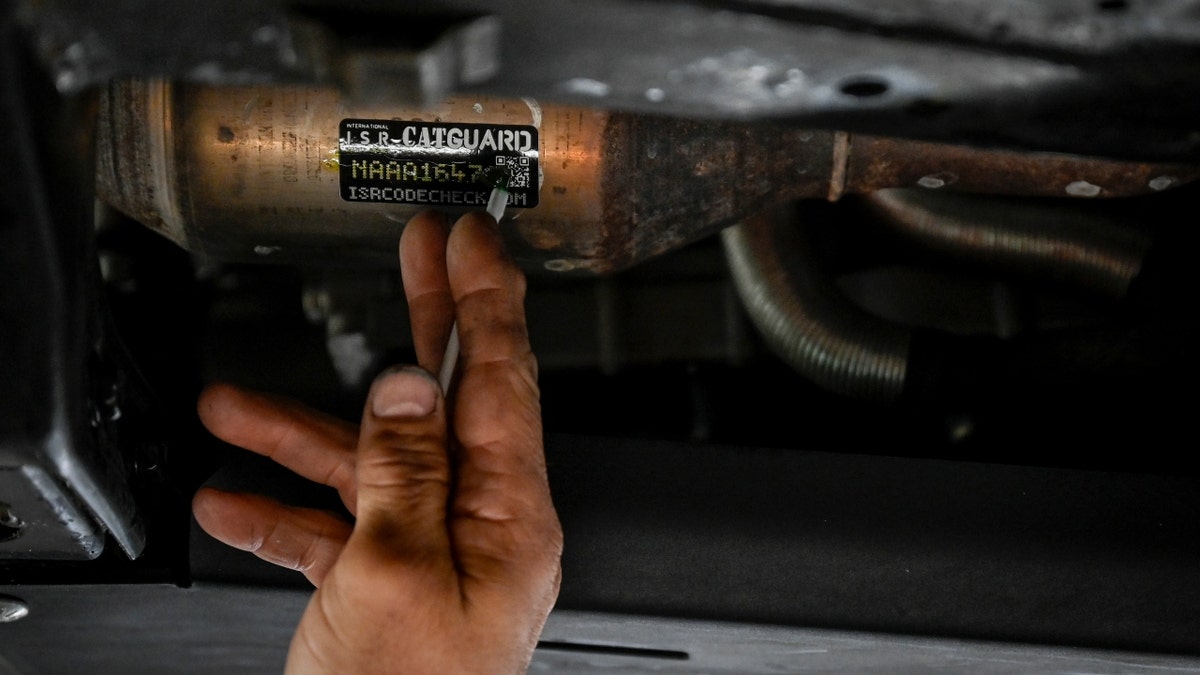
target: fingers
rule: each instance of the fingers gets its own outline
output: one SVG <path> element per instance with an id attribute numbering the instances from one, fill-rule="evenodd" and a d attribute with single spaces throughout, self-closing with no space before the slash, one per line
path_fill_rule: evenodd
<path id="1" fill-rule="evenodd" d="M 490 469 L 523 470 L 542 463 L 541 428 L 535 362 L 529 344 L 523 307 L 525 287 L 524 277 L 505 252 L 494 222 L 485 214 L 471 214 L 458 221 L 449 243 L 448 266 L 452 292 L 456 303 L 462 351 L 463 382 L 459 394 L 459 405 L 469 408 L 455 419 L 455 435 L 464 447 L 487 447 L 504 451 L 494 458 L 508 463 Z"/>
<path id="2" fill-rule="evenodd" d="M 448 242 L 447 264 L 462 346 L 462 377 L 456 396 L 454 432 L 459 444 L 456 490 L 451 520 L 459 563 L 473 580 L 502 581 L 491 588 L 511 590 L 513 584 L 531 586 L 522 597 L 552 596 L 561 548 L 561 532 L 550 498 L 545 469 L 536 364 L 530 348 L 524 313 L 525 278 L 505 252 L 496 224 L 485 214 L 469 214 L 457 222 Z"/>
<path id="3" fill-rule="evenodd" d="M 243 389 L 230 384 L 218 383 L 206 388 L 199 399 L 198 412 L 202 422 L 217 438 L 265 456 L 307 478 L 337 489 L 347 508 L 354 512 L 356 488 L 354 479 L 355 449 L 358 439 L 358 430 L 351 424 L 308 408 L 292 400 Z"/>
<path id="4" fill-rule="evenodd" d="M 445 263 L 447 238 L 449 230 L 445 216 L 428 210 L 411 219 L 402 233 L 399 252 L 402 278 L 409 309 L 418 364 L 428 372 L 438 372 L 455 314 Z"/>
<path id="5" fill-rule="evenodd" d="M 200 526 L 213 537 L 230 546 L 254 553 L 257 557 L 280 566 L 302 572 L 314 586 L 320 587 L 326 574 L 336 561 L 351 533 L 351 525 L 335 515 L 324 511 L 287 506 L 268 498 L 256 495 L 232 493 L 206 488 L 197 493 L 193 501 L 193 512 Z"/>
<path id="6" fill-rule="evenodd" d="M 372 387 L 365 407 L 358 451 L 358 515 L 355 533 L 394 556 L 411 558 L 434 557 L 449 561 L 450 544 L 446 527 L 446 507 L 450 492 L 451 471 L 448 457 L 444 400 L 436 380 L 427 372 L 412 367 L 391 369 L 377 378 Z"/>

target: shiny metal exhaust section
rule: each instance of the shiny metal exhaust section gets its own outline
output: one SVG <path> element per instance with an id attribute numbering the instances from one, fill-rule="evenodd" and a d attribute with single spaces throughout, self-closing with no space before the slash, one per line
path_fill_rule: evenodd
<path id="1" fill-rule="evenodd" d="M 503 229 L 511 251 L 526 270 L 611 272 L 713 233 L 771 201 L 827 194 L 831 135 L 788 129 L 699 124 L 514 100 L 456 98 L 429 109 L 353 105 L 343 101 L 335 90 L 292 88 L 216 88 L 151 81 L 115 82 L 103 98 L 98 144 L 98 192 L 104 200 L 200 256 L 223 260 L 393 266 L 399 233 L 409 218 L 430 206 L 346 201 L 339 189 L 339 124 L 344 120 L 416 120 L 428 123 L 450 120 L 493 127 L 532 127 L 538 131 L 539 195 L 537 208 L 509 208 Z M 827 152 L 795 152 L 807 144 L 823 146 Z"/>
<path id="2" fill-rule="evenodd" d="M 526 271 L 609 273 L 711 235 L 768 207 L 804 198 L 837 199 L 843 194 L 895 187 L 1036 195 L 1113 196 L 1148 193 L 1190 181 L 1200 173 L 1196 166 L 1140 164 L 1061 155 L 984 150 L 758 124 L 691 121 L 505 99 L 458 97 L 428 109 L 349 103 L 333 89 L 286 87 L 223 88 L 152 81 L 116 81 L 103 95 L 97 138 L 97 190 L 102 199 L 201 257 L 230 261 L 274 261 L 316 265 L 393 266 L 399 232 L 410 217 L 429 205 L 345 200 L 341 132 L 345 120 L 410 121 L 428 126 L 448 123 L 537 130 L 537 206 L 511 209 L 502 226 L 511 251 Z"/>

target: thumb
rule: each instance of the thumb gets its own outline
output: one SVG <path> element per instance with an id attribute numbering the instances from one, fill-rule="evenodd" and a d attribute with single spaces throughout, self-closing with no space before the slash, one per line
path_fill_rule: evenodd
<path id="1" fill-rule="evenodd" d="M 387 370 L 373 382 L 364 411 L 357 452 L 357 530 L 377 542 L 399 551 L 448 551 L 448 537 L 445 524 L 451 474 L 447 445 L 445 402 L 440 387 L 431 374 L 414 366 Z"/>

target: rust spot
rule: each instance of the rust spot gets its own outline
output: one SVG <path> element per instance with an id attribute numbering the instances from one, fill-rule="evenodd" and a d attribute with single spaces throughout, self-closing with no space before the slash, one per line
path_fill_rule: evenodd
<path id="1" fill-rule="evenodd" d="M 595 247 L 582 255 L 617 270 L 711 234 L 772 202 L 825 195 L 831 163 L 832 135 L 823 131 L 819 136 L 787 127 L 757 124 L 698 122 L 614 113 L 609 119 L 602 153 L 602 203 L 604 211 Z M 656 156 L 651 168 L 645 161 L 650 148 Z M 798 140 L 801 133 L 807 134 L 808 141 Z M 658 152 L 662 148 L 673 148 L 670 153 Z"/>
<path id="2" fill-rule="evenodd" d="M 218 130 L 217 138 L 220 143 L 231 143 L 236 139 L 234 132 L 228 126 L 220 126 Z"/>
<path id="3" fill-rule="evenodd" d="M 523 223 L 518 220 L 517 225 L 521 236 L 527 243 L 535 249 L 545 251 L 553 251 L 564 246 L 565 242 L 562 233 L 540 223 Z"/>
<path id="4" fill-rule="evenodd" d="M 965 192 L 1038 196 L 1064 196 L 1063 176 L 1071 177 L 1064 194 L 1079 197 L 1109 197 L 1138 195 L 1156 191 L 1149 183 L 1152 177 L 1168 174 L 1186 182 L 1196 179 L 1200 167 L 1172 164 L 1148 164 L 1074 155 L 977 148 L 938 143 L 855 135 L 851 145 L 846 185 L 847 192 L 863 193 L 885 188 L 918 185 L 925 188 L 945 188 Z"/>

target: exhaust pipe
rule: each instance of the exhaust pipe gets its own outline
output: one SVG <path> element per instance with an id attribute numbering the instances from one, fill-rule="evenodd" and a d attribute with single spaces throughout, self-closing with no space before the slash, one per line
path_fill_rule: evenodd
<path id="1" fill-rule="evenodd" d="M 526 271 L 609 273 L 709 236 L 770 206 L 804 198 L 836 199 L 845 193 L 907 186 L 1010 194 L 1108 196 L 1148 193 L 1194 179 L 1197 166 L 1129 163 L 1061 155 L 984 150 L 757 124 L 690 121 L 546 104 L 530 100 L 459 97 L 427 109 L 347 102 L 335 90 L 292 87 L 223 88 L 152 81 L 116 81 L 103 93 L 97 137 L 97 191 L 102 199 L 199 256 L 218 260 L 391 267 L 400 230 L 412 215 L 429 207 L 455 212 L 481 207 L 478 196 L 490 190 L 485 169 L 500 165 L 515 183 L 503 229 L 511 251 Z"/>

